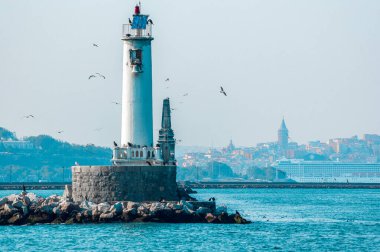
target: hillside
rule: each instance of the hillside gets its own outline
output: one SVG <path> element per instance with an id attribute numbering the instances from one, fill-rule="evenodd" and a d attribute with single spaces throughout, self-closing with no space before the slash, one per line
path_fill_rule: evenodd
<path id="1" fill-rule="evenodd" d="M 109 165 L 112 157 L 112 150 L 109 148 L 97 147 L 93 145 L 89 145 L 83 146 L 57 140 L 47 135 L 43 135 L 28 137 L 21 140 L 16 137 L 14 133 L 4 128 L 0 128 L 0 182 L 9 181 L 71 181 L 71 175 L 70 167 L 77 162 L 82 165 Z"/>

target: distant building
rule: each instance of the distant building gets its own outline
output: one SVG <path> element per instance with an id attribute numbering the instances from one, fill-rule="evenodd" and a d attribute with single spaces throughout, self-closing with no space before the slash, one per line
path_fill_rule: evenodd
<path id="1" fill-rule="evenodd" d="M 235 147 L 232 140 L 230 140 L 230 142 L 228 146 L 226 148 L 227 151 L 231 152 L 235 150 Z"/>
<path id="2" fill-rule="evenodd" d="M 295 158 L 297 147 L 298 149 L 297 143 L 289 143 L 289 132 L 286 126 L 284 118 L 283 117 L 280 128 L 278 130 L 278 136 L 276 150 L 276 157 L 279 158 L 283 157 L 290 158 Z"/>
<path id="3" fill-rule="evenodd" d="M 288 146 L 289 133 L 285 123 L 285 120 L 283 119 L 280 127 L 278 131 L 278 145 L 279 149 L 286 150 Z"/>
<path id="4" fill-rule="evenodd" d="M 29 150 L 34 149 L 34 144 L 28 141 L 1 141 L 2 144 L 5 149 L 23 150 Z"/>
<path id="5" fill-rule="evenodd" d="M 363 140 L 370 144 L 380 144 L 380 135 L 372 134 L 364 134 L 363 136 Z"/>
<path id="6" fill-rule="evenodd" d="M 298 182 L 308 182 L 331 183 L 337 182 L 338 183 L 380 183 L 380 163 L 352 163 L 333 161 L 309 161 L 292 159 L 285 159 L 277 161 L 273 166 L 278 170 L 285 172 L 288 178 Z"/>
<path id="7" fill-rule="evenodd" d="M 329 141 L 329 145 L 333 150 L 334 152 L 339 154 L 346 153 L 348 148 L 346 139 L 342 139 L 338 138 L 336 139 L 330 139 Z"/>
<path id="8" fill-rule="evenodd" d="M 324 143 L 322 143 L 319 141 L 309 141 L 305 148 L 309 153 L 311 153 L 323 155 L 326 151 L 326 150 L 330 148 L 331 147 Z"/>

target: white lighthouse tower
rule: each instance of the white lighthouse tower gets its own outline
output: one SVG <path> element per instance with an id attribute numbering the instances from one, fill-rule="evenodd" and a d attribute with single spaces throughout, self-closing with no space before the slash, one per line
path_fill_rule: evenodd
<path id="1" fill-rule="evenodd" d="M 151 42 L 153 40 L 152 33 L 152 28 L 153 22 L 148 19 L 148 15 L 141 14 L 141 5 L 136 5 L 133 20 L 129 19 L 129 24 L 123 25 L 123 79 L 122 102 L 122 116 L 121 139 L 121 147 L 126 147 L 131 145 L 138 146 L 153 147 L 153 123 L 152 100 L 152 65 Z"/>
<path id="2" fill-rule="evenodd" d="M 125 165 L 159 165 L 163 162 L 162 157 L 162 153 L 161 142 L 154 146 L 153 141 L 152 80 L 152 62 L 151 43 L 153 39 L 152 34 L 152 28 L 153 22 L 150 20 L 148 15 L 141 14 L 141 5 L 135 7 L 133 18 L 129 20 L 129 24 L 123 24 L 123 79 L 122 102 L 121 146 L 115 146 L 112 161 L 114 165 L 122 166 Z"/>

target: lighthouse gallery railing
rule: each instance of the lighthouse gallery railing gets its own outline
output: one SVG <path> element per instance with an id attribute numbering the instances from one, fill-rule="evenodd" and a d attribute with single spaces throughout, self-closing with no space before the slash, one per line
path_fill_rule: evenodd
<path id="1" fill-rule="evenodd" d="M 123 24 L 123 30 L 122 28 L 123 33 L 122 36 L 125 37 L 139 37 L 143 38 L 145 37 L 147 38 L 152 37 L 152 24 L 148 24 L 146 25 L 146 29 L 132 29 L 132 28 L 131 24 Z"/>

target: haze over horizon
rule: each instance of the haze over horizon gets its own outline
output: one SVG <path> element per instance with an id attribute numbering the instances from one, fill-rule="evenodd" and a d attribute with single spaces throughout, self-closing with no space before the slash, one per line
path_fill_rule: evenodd
<path id="1" fill-rule="evenodd" d="M 275 141 L 283 115 L 290 133 L 291 140 L 302 143 L 318 139 L 323 141 L 337 137 L 349 137 L 366 133 L 380 134 L 379 99 L 380 85 L 380 32 L 380 1 L 326 1 L 279 1 L 271 0 L 261 1 L 243 0 L 239 1 L 215 0 L 203 1 L 143 0 L 141 10 L 153 19 L 153 88 L 155 141 L 160 127 L 162 100 L 170 96 L 173 109 L 173 127 L 177 139 L 181 139 L 184 146 L 225 146 L 231 138 L 238 146 L 252 146 L 262 142 Z M 139 1 L 101 0 L 62 1 L 0 0 L 0 85 L 2 92 L 0 103 L 0 126 L 17 132 L 19 136 L 48 134 L 65 141 L 82 144 L 91 143 L 111 147 L 113 140 L 120 141 L 121 107 L 112 102 L 121 102 L 122 74 L 122 52 L 121 27 L 133 13 L 133 6 Z M 104 74 L 106 79 L 87 79 L 96 72 Z M 226 88 L 227 98 L 219 93 L 219 86 Z M 33 114 L 36 118 L 24 119 L 28 114 Z"/>

